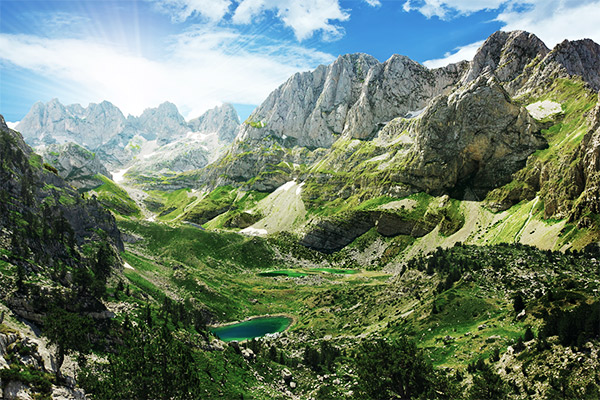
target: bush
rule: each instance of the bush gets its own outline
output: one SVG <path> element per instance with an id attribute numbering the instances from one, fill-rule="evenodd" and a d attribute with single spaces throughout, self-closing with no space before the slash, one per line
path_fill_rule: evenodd
<path id="1" fill-rule="evenodd" d="M 360 389 L 364 395 L 374 399 L 387 399 L 391 398 L 412 399 L 421 397 L 430 399 L 447 398 L 452 384 L 442 385 L 448 387 L 443 391 L 433 389 L 440 389 L 440 383 L 443 377 L 438 376 L 432 366 L 426 359 L 422 351 L 417 348 L 414 342 L 405 337 L 394 340 L 377 339 L 364 342 L 359 346 L 356 358 L 356 369 L 359 379 Z"/>

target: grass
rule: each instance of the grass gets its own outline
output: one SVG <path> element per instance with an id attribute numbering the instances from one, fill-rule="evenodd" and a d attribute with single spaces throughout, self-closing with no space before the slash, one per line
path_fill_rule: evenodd
<path id="1" fill-rule="evenodd" d="M 99 202 L 103 204 L 107 208 L 117 214 L 124 217 L 132 217 L 141 218 L 141 211 L 135 202 L 124 189 L 123 189 L 111 180 L 103 175 L 98 174 L 94 176 L 103 182 L 103 184 L 92 191 L 88 192 L 88 194 L 96 194 Z"/>

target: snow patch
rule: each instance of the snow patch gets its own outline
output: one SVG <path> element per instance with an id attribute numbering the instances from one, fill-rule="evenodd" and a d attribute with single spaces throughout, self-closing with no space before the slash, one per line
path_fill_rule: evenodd
<path id="1" fill-rule="evenodd" d="M 305 182 L 302 182 L 296 189 L 296 195 L 298 196 L 300 195 L 302 191 L 302 187 L 304 186 Z"/>
<path id="2" fill-rule="evenodd" d="M 562 108 L 560 103 L 555 102 L 548 100 L 540 101 L 530 104 L 526 108 L 530 115 L 536 119 L 542 119 L 548 116 L 556 114 L 562 112 Z"/>
<path id="3" fill-rule="evenodd" d="M 134 270 L 134 269 L 129 263 L 125 262 L 124 263 L 124 268 Z"/>
<path id="4" fill-rule="evenodd" d="M 13 129 L 14 130 L 19 123 L 21 121 L 13 122 L 5 121 L 7 126 L 11 129 Z"/>
<path id="5" fill-rule="evenodd" d="M 267 235 L 268 233 L 266 229 L 259 229 L 251 227 L 249 227 L 240 231 L 240 233 L 248 235 L 253 236 Z"/>
<path id="6" fill-rule="evenodd" d="M 197 132 L 193 132 L 191 131 L 186 134 L 185 139 L 188 139 L 196 141 L 206 141 L 213 138 L 217 136 L 216 132 L 207 133 Z"/>
<path id="7" fill-rule="evenodd" d="M 406 118 L 413 118 L 417 117 L 423 113 L 426 108 L 421 108 L 423 109 L 413 111 L 409 111 L 407 114 Z"/>
<path id="8" fill-rule="evenodd" d="M 390 154 L 389 153 L 385 153 L 378 156 L 372 158 L 366 161 L 367 162 L 376 162 L 385 160 L 389 158 L 390 156 Z"/>
<path id="9" fill-rule="evenodd" d="M 120 183 L 124 181 L 124 177 L 125 173 L 129 170 L 129 166 L 128 168 L 121 169 L 116 171 L 112 171 L 110 172 L 113 177 L 113 181 L 116 183 Z"/>
<path id="10" fill-rule="evenodd" d="M 282 191 L 287 191 L 296 185 L 296 182 L 294 181 L 289 181 L 276 189 L 275 192 Z"/>
<path id="11" fill-rule="evenodd" d="M 143 158 L 146 159 L 151 157 L 155 155 L 155 152 L 158 147 L 158 141 L 156 140 L 151 140 L 153 141 L 148 141 L 146 142 L 142 145 L 141 150 L 138 156 Z"/>

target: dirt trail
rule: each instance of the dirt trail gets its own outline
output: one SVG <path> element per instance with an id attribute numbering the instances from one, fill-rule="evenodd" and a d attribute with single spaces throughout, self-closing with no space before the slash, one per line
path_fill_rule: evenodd
<path id="1" fill-rule="evenodd" d="M 534 209 L 535 209 L 536 205 L 539 200 L 539 196 L 538 198 L 537 195 L 533 203 L 529 212 L 527 220 L 525 222 L 517 234 L 516 234 L 514 239 L 515 243 L 519 242 L 521 236 L 524 231 L 530 222 L 532 218 Z"/>

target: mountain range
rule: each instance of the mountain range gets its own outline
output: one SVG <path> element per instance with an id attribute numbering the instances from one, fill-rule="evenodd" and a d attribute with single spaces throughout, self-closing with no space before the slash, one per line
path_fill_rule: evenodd
<path id="1" fill-rule="evenodd" d="M 228 103 L 210 110 L 201 116 L 188 122 L 184 120 L 174 104 L 166 102 L 153 109 L 147 109 L 138 117 L 131 116 L 125 117 L 119 109 L 109 102 L 105 101 L 99 104 L 91 103 L 86 109 L 78 104 L 63 106 L 56 98 L 45 104 L 39 102 L 34 105 L 26 116 L 17 124 L 16 129 L 23 133 L 26 142 L 47 153 L 43 146 L 56 146 L 50 151 L 57 152 L 57 145 L 73 143 L 93 152 L 100 163 L 110 170 L 116 170 L 130 165 L 135 158 L 144 159 L 142 169 L 148 172 L 170 171 L 181 172 L 202 167 L 218 155 L 221 148 L 231 143 L 239 124 L 239 118 L 233 107 Z M 148 161 L 150 152 L 158 151 L 156 164 Z M 70 154 L 64 146 L 59 152 L 65 157 Z M 169 159 L 180 159 L 174 163 L 164 162 Z M 99 169 L 95 173 L 103 173 Z"/>
<path id="2" fill-rule="evenodd" d="M 97 398 L 347 398 L 508 399 L 597 398 L 600 339 L 599 303 L 600 209 L 600 45 L 588 39 L 562 42 L 550 49 L 531 32 L 498 32 L 488 37 L 471 60 L 431 70 L 399 54 L 381 62 L 364 53 L 341 55 L 331 64 L 290 76 L 242 124 L 232 106 L 225 104 L 187 122 L 170 102 L 127 119 L 112 103 L 62 106 L 57 100 L 36 104 L 13 131 L 0 119 L 2 138 L 0 305 L 8 317 L 0 328 L 0 395 L 19 393 L 81 398 L 83 390 Z M 218 334 L 231 323 L 242 330 L 264 317 L 286 320 L 265 337 L 241 336 L 229 343 Z M 40 326 L 53 347 L 25 328 L 19 317 Z M 72 369 L 76 358 L 79 362 L 75 389 Z"/>

